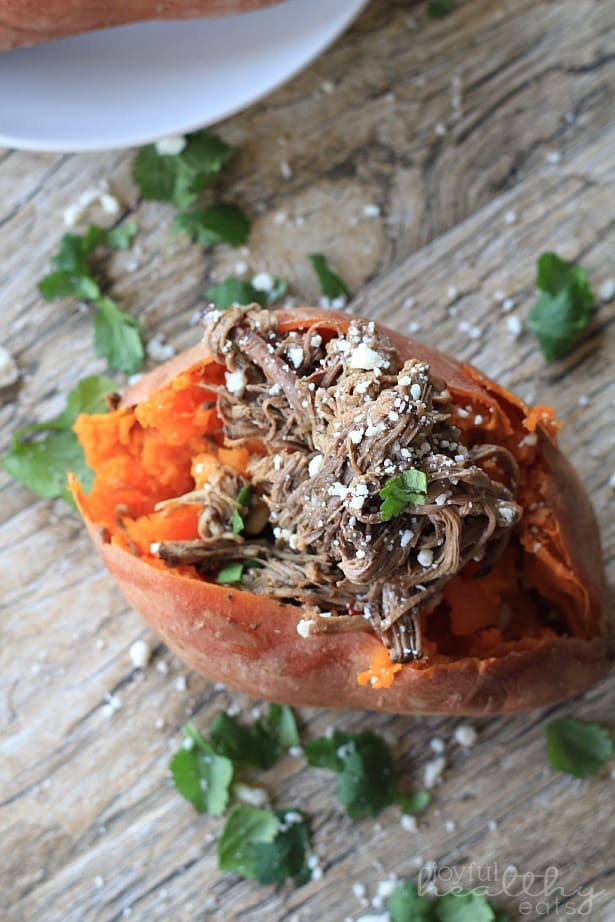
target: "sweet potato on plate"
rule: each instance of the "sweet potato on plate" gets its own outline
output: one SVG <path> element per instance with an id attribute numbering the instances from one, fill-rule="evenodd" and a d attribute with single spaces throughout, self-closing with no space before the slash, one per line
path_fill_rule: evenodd
<path id="1" fill-rule="evenodd" d="M 154 3 L 149 0 L 112 0 L 102 3 L 91 0 L 48 0 L 44 3 L 31 0 L 0 0 L 0 51 L 38 44 L 94 30 L 154 19 L 187 19 L 215 15 L 225 15 L 251 11 L 273 5 L 281 0 L 181 0 L 177 2 L 162 2 Z"/>
<path id="2" fill-rule="evenodd" d="M 72 489 L 95 546 L 126 597 L 156 633 L 192 668 L 211 679 L 256 696 L 288 704 L 417 713 L 483 714 L 517 711 L 544 705 L 583 691 L 607 673 L 613 652 L 606 586 L 595 519 L 585 489 L 558 448 L 552 410 L 528 406 L 471 367 L 398 333 L 342 313 L 306 308 L 268 312 L 254 306 L 209 314 L 204 342 L 159 367 L 126 391 L 108 415 L 79 417 L 75 429 L 96 479 L 88 495 L 73 478 Z"/>

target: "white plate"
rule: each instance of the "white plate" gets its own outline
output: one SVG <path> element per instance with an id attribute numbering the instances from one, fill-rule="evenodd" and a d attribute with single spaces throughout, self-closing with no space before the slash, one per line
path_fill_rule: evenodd
<path id="1" fill-rule="evenodd" d="M 365 4 L 366 0 L 288 0 L 277 6 L 243 15 L 185 21 L 151 22 L 98 31 L 41 46 L 0 54 L 0 145 L 45 151 L 86 151 L 142 144 L 168 134 L 183 133 L 219 120 L 257 100 L 300 70 L 343 31 Z"/>

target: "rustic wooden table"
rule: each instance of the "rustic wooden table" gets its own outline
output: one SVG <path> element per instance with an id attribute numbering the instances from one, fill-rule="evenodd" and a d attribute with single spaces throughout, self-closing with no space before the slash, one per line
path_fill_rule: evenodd
<path id="1" fill-rule="evenodd" d="M 304 254 L 321 250 L 357 295 L 350 309 L 378 318 L 470 360 L 527 398 L 553 403 L 564 424 L 561 438 L 595 499 L 613 584 L 615 577 L 614 457 L 613 302 L 601 305 L 584 340 L 566 360 L 547 367 L 527 329 L 515 337 L 507 318 L 524 319 L 534 300 L 534 260 L 547 247 L 584 263 L 596 291 L 615 274 L 615 3 L 595 0 L 456 0 L 454 14 L 442 20 L 428 19 L 423 2 L 376 0 L 337 44 L 297 78 L 260 104 L 218 126 L 219 133 L 239 150 L 221 181 L 221 190 L 255 219 L 247 256 L 221 245 L 209 254 L 181 239 L 167 245 L 172 208 L 139 201 L 130 179 L 131 151 L 79 156 L 0 151 L 0 341 L 15 357 L 22 375 L 18 388 L 3 393 L 0 414 L 3 449 L 13 429 L 57 412 L 78 377 L 104 371 L 91 346 L 91 319 L 73 303 L 46 304 L 35 289 L 63 232 L 62 211 L 103 176 L 140 223 L 136 247 L 112 259 L 113 294 L 142 320 L 148 335 L 161 330 L 178 350 L 199 337 L 194 322 L 205 280 L 232 274 L 239 259 L 289 279 L 297 296 L 313 302 L 319 294 Z M 576 913 L 601 922 L 615 918 L 612 793 L 609 771 L 582 783 L 548 769 L 543 737 L 544 721 L 557 713 L 612 722 L 615 684 L 608 682 L 548 712 L 474 721 L 479 741 L 467 751 L 454 742 L 455 720 L 310 711 L 299 713 L 306 736 L 320 735 L 327 728 L 373 728 L 392 741 L 403 776 L 419 786 L 433 738 L 443 741 L 447 769 L 414 833 L 402 827 L 396 808 L 375 819 L 352 823 L 335 803 L 330 776 L 307 768 L 303 758 L 286 757 L 263 779 L 275 802 L 306 807 L 313 819 L 313 842 L 324 874 L 300 890 L 263 888 L 218 871 L 214 844 L 222 822 L 197 815 L 172 789 L 167 764 L 188 716 L 205 731 L 216 711 L 232 703 L 248 711 L 256 704 L 188 673 L 147 631 L 107 578 L 75 514 L 61 502 L 41 501 L 2 472 L 0 546 L 2 598 L 1 717 L 3 734 L 0 915 L 9 920 L 328 920 L 355 919 L 369 911 L 352 889 L 360 881 L 370 898 L 389 874 L 412 878 L 428 859 L 466 875 L 472 862 L 501 879 L 507 865 L 539 875 L 552 865 L 566 891 L 584 890 L 572 898 Z M 565 918 L 552 896 L 544 902 L 506 894 L 496 899 L 516 919 Z M 149 638 L 156 649 L 146 670 L 133 670 L 127 650 L 136 638 Z M 110 718 L 104 704 L 110 693 L 122 704 Z"/>

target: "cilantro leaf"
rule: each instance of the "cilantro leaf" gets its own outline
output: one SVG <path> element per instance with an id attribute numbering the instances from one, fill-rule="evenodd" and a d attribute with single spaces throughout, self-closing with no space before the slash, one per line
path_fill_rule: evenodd
<path id="1" fill-rule="evenodd" d="M 448 893 L 438 897 L 434 902 L 432 908 L 432 918 L 438 922 L 494 922 L 496 915 L 493 908 L 484 896 L 473 891 L 468 891 L 459 893 Z"/>
<path id="2" fill-rule="evenodd" d="M 193 724 L 187 723 L 184 728 L 185 743 L 189 741 L 189 746 L 184 745 L 175 755 L 171 761 L 170 768 L 176 788 L 183 797 L 190 802 L 199 813 L 207 812 L 215 816 L 222 815 L 228 803 L 229 791 L 234 771 L 232 761 L 216 752 L 210 743 L 202 737 Z"/>
<path id="3" fill-rule="evenodd" d="M 230 813 L 217 846 L 219 866 L 221 870 L 233 872 L 245 877 L 257 880 L 261 884 L 282 883 L 289 877 L 294 877 L 297 885 L 306 882 L 311 873 L 304 863 L 306 850 L 309 845 L 309 832 L 304 815 L 297 811 L 274 811 L 241 805 L 234 807 Z"/>
<path id="4" fill-rule="evenodd" d="M 554 769 L 581 778 L 597 773 L 613 754 L 613 742 L 608 731 L 598 723 L 583 722 L 569 717 L 562 717 L 548 724 L 545 728 L 548 759 Z"/>
<path id="5" fill-rule="evenodd" d="M 407 814 L 412 814 L 420 812 L 428 806 L 431 801 L 431 794 L 427 791 L 415 791 L 413 792 L 406 792 L 398 794 L 397 798 L 397 802 L 402 813 Z"/>
<path id="6" fill-rule="evenodd" d="M 272 703 L 269 708 L 268 721 L 273 730 L 276 732 L 279 741 L 284 748 L 290 748 L 300 745 L 300 738 L 294 714 L 291 708 L 285 705 L 281 705 Z"/>
<path id="7" fill-rule="evenodd" d="M 350 291 L 346 285 L 329 267 L 326 259 L 324 255 L 320 253 L 312 253 L 308 257 L 318 277 L 323 295 L 331 300 L 341 297 L 346 298 L 350 298 Z"/>
<path id="8" fill-rule="evenodd" d="M 245 525 L 243 517 L 239 510 L 241 507 L 249 509 L 251 504 L 251 488 L 250 484 L 246 484 L 240 489 L 236 499 L 236 505 L 233 511 L 232 524 L 232 531 L 233 535 L 239 535 L 243 530 Z"/>
<path id="9" fill-rule="evenodd" d="M 214 720 L 211 732 L 211 739 L 217 751 L 231 759 L 238 764 L 247 764 L 263 769 L 271 768 L 281 754 L 283 746 L 296 744 L 286 744 L 292 733 L 290 721 L 295 722 L 290 709 L 286 709 L 287 713 L 282 716 L 280 706 L 271 704 L 267 720 L 259 719 L 250 727 L 241 725 L 232 717 L 225 712 L 219 712 Z"/>
<path id="10" fill-rule="evenodd" d="M 54 271 L 45 276 L 38 285 L 40 294 L 47 300 L 55 300 L 66 297 L 74 297 L 80 300 L 95 300 L 100 297 L 100 287 L 92 276 L 87 257 L 100 246 L 116 249 L 126 249 L 137 232 L 136 221 L 130 221 L 115 228 L 108 230 L 92 224 L 83 236 L 72 233 L 63 234 L 60 244 L 59 251 L 51 260 Z"/>
<path id="11" fill-rule="evenodd" d="M 252 846 L 252 858 L 255 877 L 260 884 L 281 884 L 290 877 L 294 877 L 296 886 L 301 886 L 311 879 L 311 871 L 305 860 L 310 843 L 309 829 L 305 815 L 297 810 L 280 810 L 274 812 L 280 823 L 277 835 L 271 843 L 258 842 Z"/>
<path id="12" fill-rule="evenodd" d="M 423 505 L 427 497 L 427 477 L 424 472 L 414 468 L 410 468 L 399 475 L 388 480 L 380 491 L 379 495 L 383 500 L 380 510 L 382 521 L 388 521 L 392 518 L 402 513 L 409 504 Z"/>
<path id="13" fill-rule="evenodd" d="M 94 319 L 94 347 L 97 355 L 106 359 L 110 368 L 130 374 L 137 372 L 142 367 L 144 358 L 144 347 L 141 339 L 140 326 L 138 319 L 122 310 L 109 298 L 103 297 L 97 301 L 98 309 Z"/>
<path id="14" fill-rule="evenodd" d="M 233 278 L 229 278 L 220 284 L 209 286 L 205 291 L 205 298 L 211 302 L 220 310 L 225 310 L 233 306 L 257 303 L 264 307 L 276 303 L 283 297 L 287 290 L 287 284 L 283 279 L 275 278 L 271 289 L 267 291 L 257 289 L 249 282 Z"/>
<path id="15" fill-rule="evenodd" d="M 3 459 L 3 464 L 8 473 L 43 498 L 61 497 L 72 504 L 72 498 L 66 486 L 67 471 L 73 471 L 87 491 L 91 483 L 92 473 L 86 464 L 82 448 L 71 428 L 80 412 L 97 413 L 107 412 L 103 396 L 115 389 L 114 382 L 107 378 L 91 376 L 83 379 L 69 393 L 65 410 L 57 416 L 45 422 L 32 424 L 21 429 L 12 436 L 11 447 Z M 27 438 L 38 433 L 45 434 L 40 438 Z"/>
<path id="16" fill-rule="evenodd" d="M 244 562 L 240 561 L 233 561 L 222 566 L 219 570 L 216 578 L 216 582 L 222 584 L 227 584 L 240 582 L 243 574 L 244 566 Z"/>
<path id="17" fill-rule="evenodd" d="M 411 882 L 402 882 L 396 886 L 389 898 L 387 906 L 390 917 L 390 922 L 429 922 L 432 918 L 431 914 L 432 904 L 428 899 L 420 895 L 415 885 Z"/>
<path id="18" fill-rule="evenodd" d="M 528 324 L 537 337 L 540 347 L 547 361 L 551 362 L 563 357 L 570 351 L 583 332 L 590 321 L 594 302 L 594 296 L 590 288 L 586 272 L 581 266 L 565 262 L 554 253 L 546 252 L 539 257 L 537 264 L 536 286 L 543 292 L 528 316 Z"/>
<path id="19" fill-rule="evenodd" d="M 171 229 L 172 236 L 183 231 L 191 240 L 207 246 L 224 241 L 235 247 L 239 247 L 246 243 L 250 232 L 250 223 L 244 212 L 236 206 L 229 204 L 219 204 L 205 210 L 182 213 L 175 216 Z"/>
<path id="20" fill-rule="evenodd" d="M 338 800 L 353 819 L 378 813 L 381 809 L 397 801 L 398 787 L 390 750 L 382 738 L 368 731 L 358 734 L 349 734 L 336 731 L 330 739 L 322 738 L 306 743 L 304 748 L 308 763 L 313 766 L 331 769 L 337 773 L 336 794 Z"/>
<path id="21" fill-rule="evenodd" d="M 173 202 L 178 209 L 185 209 L 197 199 L 203 190 L 217 175 L 233 154 L 233 150 L 218 137 L 205 131 L 198 131 L 187 136 L 185 146 L 179 154 L 159 154 L 154 144 L 148 145 L 139 150 L 133 162 L 133 177 L 144 199 Z"/>
<path id="22" fill-rule="evenodd" d="M 454 4 L 452 0 L 430 0 L 427 6 L 428 15 L 433 18 L 444 18 L 452 12 Z"/>

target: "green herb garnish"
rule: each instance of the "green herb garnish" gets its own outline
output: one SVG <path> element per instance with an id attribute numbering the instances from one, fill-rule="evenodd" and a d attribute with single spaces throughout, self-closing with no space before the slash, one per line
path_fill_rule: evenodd
<path id="1" fill-rule="evenodd" d="M 390 750 L 383 739 L 369 731 L 358 734 L 352 734 L 336 731 L 331 738 L 323 737 L 306 743 L 304 749 L 308 763 L 313 766 L 329 769 L 337 773 L 336 788 L 336 797 L 352 818 L 359 818 L 377 813 L 387 806 L 397 802 L 405 812 L 411 812 L 411 808 L 422 809 L 429 801 L 429 794 L 415 795 L 417 799 L 414 804 L 410 795 L 401 793 Z"/>
<path id="2" fill-rule="evenodd" d="M 244 566 L 244 561 L 235 561 L 223 565 L 218 572 L 216 579 L 217 582 L 221 584 L 228 584 L 240 582 L 243 574 Z"/>
<path id="3" fill-rule="evenodd" d="M 236 505 L 233 511 L 232 524 L 232 531 L 233 535 L 239 535 L 243 530 L 245 526 L 244 520 L 239 510 L 240 507 L 249 508 L 251 501 L 251 486 L 246 484 L 240 489 L 236 499 Z"/>
<path id="4" fill-rule="evenodd" d="M 508 922 L 508 916 L 504 911 L 494 908 L 483 895 L 475 891 L 453 892 L 429 899 L 421 895 L 414 884 L 410 882 L 403 882 L 398 885 L 390 896 L 387 906 L 391 922 Z"/>
<path id="5" fill-rule="evenodd" d="M 453 0 L 430 0 L 427 6 L 428 15 L 433 18 L 443 18 L 447 16 L 452 12 L 454 4 Z"/>
<path id="6" fill-rule="evenodd" d="M 154 144 L 147 145 L 139 150 L 133 163 L 133 177 L 144 199 L 174 202 L 177 208 L 183 210 L 193 203 L 209 183 L 217 176 L 224 165 L 233 154 L 233 149 L 216 136 L 205 131 L 199 131 L 186 136 L 186 144 L 178 154 L 160 154 Z"/>
<path id="7" fill-rule="evenodd" d="M 267 719 L 259 719 L 251 726 L 243 726 L 225 712 L 219 712 L 214 720 L 211 732 L 211 740 L 217 751 L 231 759 L 235 764 L 250 765 L 262 769 L 270 769 L 280 756 L 284 747 L 298 744 L 298 735 L 293 714 L 289 708 L 272 704 Z"/>
<path id="8" fill-rule="evenodd" d="M 103 397 L 115 389 L 115 383 L 108 378 L 92 376 L 83 379 L 70 391 L 64 411 L 48 421 L 27 425 L 12 436 L 11 447 L 3 459 L 3 465 L 10 475 L 21 482 L 41 497 L 48 498 L 61 497 L 72 504 L 72 497 L 67 488 L 67 471 L 73 472 L 86 490 L 91 486 L 92 473 L 86 464 L 83 451 L 72 428 L 79 413 L 103 413 L 108 410 Z"/>
<path id="9" fill-rule="evenodd" d="M 94 347 L 97 355 L 106 359 L 110 368 L 129 374 L 135 373 L 142 367 L 144 359 L 144 351 L 138 319 L 119 308 L 113 300 L 103 296 L 97 300 L 98 309 L 94 319 Z"/>
<path id="10" fill-rule="evenodd" d="M 585 270 L 581 266 L 567 263 L 554 253 L 548 252 L 540 256 L 537 263 L 536 285 L 543 292 L 528 317 L 528 324 L 537 337 L 540 347 L 547 361 L 552 362 L 566 355 L 572 348 L 590 322 L 594 299 Z"/>
<path id="11" fill-rule="evenodd" d="M 225 242 L 235 247 L 239 247 L 246 243 L 250 232 L 250 223 L 244 212 L 236 206 L 228 204 L 219 204 L 205 210 L 180 213 L 174 217 L 171 229 L 171 236 L 181 232 L 186 234 L 191 240 L 207 246 L 221 242 Z"/>
<path id="12" fill-rule="evenodd" d="M 116 228 L 106 230 L 96 225 L 91 225 L 83 236 L 71 233 L 64 234 L 61 240 L 59 251 L 51 260 L 54 271 L 43 278 L 38 286 L 40 294 L 47 300 L 55 300 L 66 297 L 74 297 L 81 300 L 96 301 L 101 295 L 100 287 L 92 276 L 88 258 L 96 249 L 103 247 L 122 250 L 128 248 L 137 231 L 136 222 L 130 221 Z"/>
<path id="13" fill-rule="evenodd" d="M 198 813 L 207 812 L 216 816 L 222 815 L 227 807 L 230 787 L 233 777 L 234 770 L 232 761 L 223 755 L 219 754 L 209 742 L 203 738 L 193 724 L 189 723 L 184 728 L 184 744 L 171 760 L 170 768 L 176 788 L 183 797 L 190 802 Z"/>
<path id="14" fill-rule="evenodd" d="M 287 290 L 287 283 L 279 278 L 273 279 L 273 284 L 270 290 L 265 291 L 255 288 L 252 283 L 233 278 L 229 278 L 220 284 L 209 286 L 205 291 L 205 298 L 211 302 L 220 310 L 225 310 L 233 306 L 257 303 L 264 307 L 277 303 L 285 294 Z"/>
<path id="15" fill-rule="evenodd" d="M 383 501 L 380 508 L 382 521 L 387 521 L 403 512 L 409 504 L 421 505 L 426 502 L 428 481 L 425 473 L 421 470 L 410 468 L 399 475 L 387 481 L 379 493 Z"/>
<path id="16" fill-rule="evenodd" d="M 582 722 L 570 717 L 562 717 L 548 724 L 545 728 L 545 732 L 548 757 L 552 767 L 556 770 L 570 774 L 578 778 L 596 774 L 613 754 L 613 742 L 608 730 L 597 723 Z"/>
<path id="17" fill-rule="evenodd" d="M 320 253 L 312 253 L 308 257 L 319 279 L 322 295 L 332 301 L 341 297 L 345 299 L 350 297 L 350 292 L 348 288 L 341 278 L 334 273 L 329 267 L 325 256 Z"/>
<path id="18" fill-rule="evenodd" d="M 247 806 L 236 806 L 231 811 L 217 846 L 219 865 L 221 870 L 232 872 L 257 881 L 261 884 L 282 884 L 289 878 L 294 878 L 296 887 L 306 883 L 311 877 L 311 872 L 305 861 L 310 842 L 309 828 L 304 814 L 295 810 L 282 810 L 274 811 Z"/>

